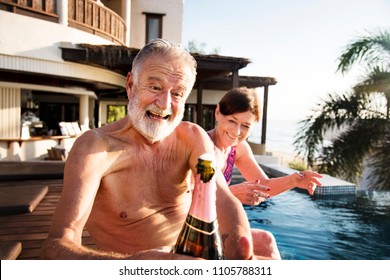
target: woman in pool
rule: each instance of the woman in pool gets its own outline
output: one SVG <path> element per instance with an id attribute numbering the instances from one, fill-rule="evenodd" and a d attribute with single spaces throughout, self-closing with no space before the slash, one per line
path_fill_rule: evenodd
<path id="1" fill-rule="evenodd" d="M 246 140 L 254 123 L 259 121 L 261 117 L 259 98 L 255 90 L 243 87 L 232 90 L 226 93 L 217 106 L 215 113 L 217 123 L 217 127 L 207 132 L 215 144 L 218 161 L 218 167 L 223 170 L 226 181 L 230 184 L 234 165 L 236 166 L 246 181 L 229 186 L 231 191 L 243 204 L 252 205 L 257 205 L 268 198 L 297 187 L 306 189 L 312 196 L 317 185 L 321 185 L 319 180 L 322 176 L 316 172 L 310 171 L 298 172 L 287 176 L 276 178 L 269 178 L 256 161 L 252 151 Z M 264 254 L 269 254 L 271 257 L 276 258 L 280 257 L 273 235 L 266 231 L 252 229 L 254 245 L 259 244 L 259 249 L 266 250 L 270 250 Z M 264 248 L 264 243 L 270 244 L 269 246 Z"/>

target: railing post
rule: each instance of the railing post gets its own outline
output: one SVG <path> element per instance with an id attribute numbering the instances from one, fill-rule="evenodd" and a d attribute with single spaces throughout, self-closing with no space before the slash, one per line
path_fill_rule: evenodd
<path id="1" fill-rule="evenodd" d="M 63 25 L 68 26 L 68 0 L 62 0 L 58 0 L 57 13 L 59 17 L 59 24 Z M 72 0 L 69 0 L 70 1 Z"/>
<path id="2" fill-rule="evenodd" d="M 125 23 L 126 32 L 125 33 L 125 43 L 127 47 L 130 47 L 130 36 L 131 18 L 131 0 L 122 0 L 122 17 Z"/>

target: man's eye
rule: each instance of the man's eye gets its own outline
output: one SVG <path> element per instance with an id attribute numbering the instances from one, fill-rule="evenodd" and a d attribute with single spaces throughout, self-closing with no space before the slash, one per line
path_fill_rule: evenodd
<path id="1" fill-rule="evenodd" d="M 161 89 L 161 87 L 155 85 L 151 85 L 150 87 L 149 85 L 149 89 L 152 91 L 160 91 Z"/>
<path id="2" fill-rule="evenodd" d="M 183 94 L 182 92 L 173 92 L 171 93 L 173 97 L 180 98 L 184 95 Z"/>

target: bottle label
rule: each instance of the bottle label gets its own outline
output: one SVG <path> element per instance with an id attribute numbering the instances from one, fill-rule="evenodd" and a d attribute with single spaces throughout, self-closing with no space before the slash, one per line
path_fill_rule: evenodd
<path id="1" fill-rule="evenodd" d="M 218 226 L 216 221 L 210 224 L 195 218 L 190 215 L 188 215 L 177 240 L 176 244 L 174 248 L 174 253 L 183 254 L 206 259 L 216 260 L 220 260 L 224 259 L 222 245 L 221 240 L 219 234 L 217 230 Z"/>
<path id="2" fill-rule="evenodd" d="M 194 230 L 202 233 L 207 235 L 211 235 L 217 232 L 218 228 L 218 225 L 217 220 L 214 220 L 214 221 L 210 223 L 210 222 L 203 221 L 194 217 L 190 215 L 188 215 L 186 219 L 185 224 L 189 227 Z"/>

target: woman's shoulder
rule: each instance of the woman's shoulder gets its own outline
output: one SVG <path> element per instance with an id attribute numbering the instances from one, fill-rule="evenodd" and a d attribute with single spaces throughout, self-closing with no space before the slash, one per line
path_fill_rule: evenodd
<path id="1" fill-rule="evenodd" d="M 253 154 L 252 150 L 249 144 L 245 139 L 244 141 L 242 141 L 235 146 L 236 153 L 236 157 L 238 158 L 249 155 Z"/>

